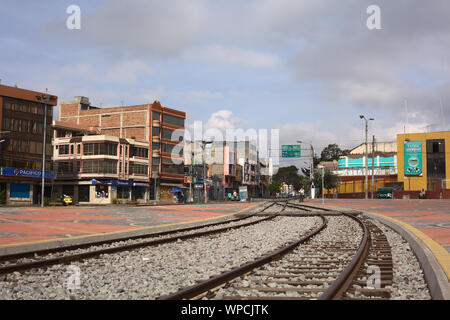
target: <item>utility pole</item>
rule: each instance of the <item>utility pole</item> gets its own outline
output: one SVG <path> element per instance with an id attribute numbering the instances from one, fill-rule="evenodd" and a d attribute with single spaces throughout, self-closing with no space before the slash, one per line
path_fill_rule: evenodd
<path id="1" fill-rule="evenodd" d="M 37 95 L 36 97 L 38 101 L 42 101 L 44 104 L 44 115 L 43 136 L 43 146 L 42 167 L 42 173 L 41 200 L 41 207 L 44 207 L 44 202 L 45 180 L 45 171 L 46 165 L 45 167 L 46 149 L 46 137 L 47 131 L 46 127 L 47 111 L 47 103 L 51 100 L 47 93 L 48 89 L 46 89 L 46 94 L 41 95 Z"/>
<path id="2" fill-rule="evenodd" d="M 360 118 L 365 120 L 365 198 L 367 201 L 368 197 L 368 121 L 373 120 L 375 120 L 372 118 L 366 119 L 364 115 L 360 115 Z"/>
<path id="3" fill-rule="evenodd" d="M 374 198 L 374 161 L 375 143 L 375 137 L 373 134 L 372 149 L 372 186 L 371 195 L 372 201 Z"/>
<path id="4" fill-rule="evenodd" d="M 207 203 L 207 198 L 206 181 L 207 176 L 206 174 L 205 157 L 205 150 L 206 144 L 211 144 L 214 142 L 212 141 L 204 141 L 203 139 L 202 144 L 202 150 L 203 168 L 203 176 L 204 194 L 204 203 Z"/>

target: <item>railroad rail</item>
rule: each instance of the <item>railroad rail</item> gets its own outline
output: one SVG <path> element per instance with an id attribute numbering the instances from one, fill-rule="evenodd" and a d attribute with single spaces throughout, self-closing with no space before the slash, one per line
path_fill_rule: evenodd
<path id="1" fill-rule="evenodd" d="M 361 235 L 359 243 L 352 244 L 344 238 L 339 241 L 333 241 L 323 240 L 314 242 L 326 228 L 332 228 L 324 214 L 317 213 L 322 219 L 322 225 L 300 239 L 258 259 L 174 293 L 160 298 L 162 300 L 185 299 L 225 299 L 240 300 L 245 299 L 258 300 L 281 299 L 318 299 L 322 300 L 335 299 L 388 299 L 390 295 L 389 287 L 392 283 L 392 258 L 389 245 L 386 238 L 381 230 L 369 221 L 360 219 L 348 213 L 343 213 L 339 219 L 343 217 L 349 221 L 344 223 L 343 229 L 351 221 L 360 228 Z M 381 277 L 371 282 L 372 270 L 380 271 Z M 286 203 L 286 206 L 304 209 L 304 205 Z M 328 219 L 338 219 L 336 216 Z M 327 209 L 322 211 L 332 211 Z"/>
<path id="2" fill-rule="evenodd" d="M 277 215 L 265 217 L 249 222 L 215 229 L 184 234 L 187 232 L 240 221 L 251 218 L 273 206 L 278 205 L 282 206 L 281 212 L 286 208 L 287 202 L 285 202 L 274 202 L 253 214 L 242 216 L 231 220 L 214 223 L 213 224 L 203 225 L 141 236 L 135 236 L 119 239 L 102 241 L 62 248 L 63 249 L 50 249 L 27 253 L 10 255 L 1 257 L 0 262 L 0 275 L 14 272 L 27 270 L 35 268 L 41 268 L 97 257 L 104 254 L 109 254 L 169 243 L 189 239 L 221 233 L 230 230 L 250 226 L 262 222 L 274 219 Z M 130 240 L 138 240 L 137 242 L 86 251 L 79 253 L 69 253 L 72 251 L 94 248 L 98 246 L 103 246 Z M 169 237 L 159 239 L 140 241 L 142 239 L 159 237 L 169 235 Z M 60 254 L 60 256 L 47 258 L 44 256 L 53 254 Z M 34 261 L 18 262 L 21 259 L 30 259 Z"/>

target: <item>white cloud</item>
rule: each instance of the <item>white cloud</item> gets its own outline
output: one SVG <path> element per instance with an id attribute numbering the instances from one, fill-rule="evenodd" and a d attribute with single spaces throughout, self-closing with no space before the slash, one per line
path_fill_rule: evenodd
<path id="1" fill-rule="evenodd" d="M 195 103 L 202 103 L 208 100 L 215 99 L 222 99 L 223 95 L 219 92 L 201 91 L 189 91 L 186 98 L 188 102 Z"/>
<path id="2" fill-rule="evenodd" d="M 229 110 L 219 110 L 211 115 L 205 126 L 206 129 L 220 129 L 218 130 L 234 129 L 238 126 L 244 125 L 245 121 L 237 117 L 233 116 L 233 112 Z"/>
<path id="3" fill-rule="evenodd" d="M 129 61 L 125 61 L 112 65 L 108 70 L 105 75 L 104 79 L 107 81 L 126 85 L 135 84 L 137 81 L 137 74 L 152 74 L 153 70 L 144 62 L 139 60 L 131 60 Z"/>
<path id="4" fill-rule="evenodd" d="M 366 83 L 360 82 L 355 82 L 347 80 L 337 82 L 337 86 L 338 94 L 342 100 L 348 100 L 357 103 L 365 103 L 369 102 L 380 104 L 394 103 L 397 101 L 401 101 L 401 96 L 398 96 L 398 89 L 388 84 L 379 82 L 370 82 Z"/>
<path id="5" fill-rule="evenodd" d="M 186 57 L 190 58 L 203 59 L 213 63 L 217 63 L 227 65 L 233 65 L 254 68 L 272 68 L 278 66 L 280 63 L 280 59 L 276 54 L 268 53 L 261 53 L 256 51 L 243 49 L 235 47 L 226 47 L 217 44 L 213 44 L 205 47 L 187 52 Z"/>

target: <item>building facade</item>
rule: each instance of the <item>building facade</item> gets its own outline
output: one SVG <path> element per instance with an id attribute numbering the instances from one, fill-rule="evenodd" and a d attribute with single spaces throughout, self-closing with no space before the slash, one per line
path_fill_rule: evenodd
<path id="1" fill-rule="evenodd" d="M 173 194 L 169 191 L 176 187 L 182 188 L 184 180 L 184 165 L 183 150 L 184 124 L 186 116 L 185 112 L 164 107 L 158 101 L 148 104 L 108 108 L 100 108 L 92 106 L 87 97 L 75 97 L 74 101 L 61 104 L 60 121 L 90 127 L 95 127 L 99 129 L 102 135 L 118 137 L 120 139 L 130 139 L 148 144 L 148 172 L 149 194 L 150 200 L 174 201 Z"/>
<path id="2" fill-rule="evenodd" d="M 54 175 L 52 168 L 52 147 L 51 143 L 52 131 L 51 125 L 53 116 L 53 107 L 57 105 L 57 99 L 55 95 L 2 85 L 0 85 L 0 185 L 0 201 L 9 205 L 23 205 L 40 204 L 41 200 L 43 152 L 44 146 L 44 133 L 45 135 L 45 152 L 46 156 L 44 173 L 45 185 L 44 196 L 49 198 L 51 193 L 50 184 Z"/>
<path id="3" fill-rule="evenodd" d="M 119 138 L 115 136 L 98 134 L 98 129 L 85 127 L 62 122 L 54 122 L 53 153 L 54 167 L 57 173 L 54 185 L 54 197 L 58 197 L 64 194 L 72 196 L 74 203 L 86 203 L 97 204 L 139 202 L 144 203 L 150 201 L 149 166 L 149 143 L 140 142 L 130 139 Z"/>
<path id="4" fill-rule="evenodd" d="M 448 150 L 450 150 L 450 131 L 444 131 L 442 132 L 410 133 L 397 135 L 398 173 L 398 180 L 405 191 L 419 191 L 423 189 L 429 193 L 434 191 L 438 196 L 442 192 L 444 197 L 450 196 L 445 190 L 450 189 L 450 161 L 447 161 Z"/>

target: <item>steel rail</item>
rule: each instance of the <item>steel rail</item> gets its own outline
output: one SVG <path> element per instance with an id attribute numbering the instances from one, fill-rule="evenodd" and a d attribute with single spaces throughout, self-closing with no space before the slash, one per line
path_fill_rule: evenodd
<path id="1" fill-rule="evenodd" d="M 317 234 L 325 228 L 326 228 L 328 221 L 325 216 L 318 214 L 322 219 L 322 225 L 313 230 L 312 232 L 298 240 L 283 247 L 258 259 L 240 266 L 204 281 L 189 287 L 182 289 L 179 291 L 159 298 L 158 300 L 172 300 L 189 299 L 200 295 L 227 282 L 263 265 L 280 258 L 284 255 L 292 251 L 298 246 Z"/>
<path id="2" fill-rule="evenodd" d="M 233 226 L 229 226 L 213 230 L 210 230 L 171 237 L 169 238 L 159 239 L 136 243 L 91 251 L 75 254 L 46 259 L 35 261 L 16 264 L 0 267 L 0 274 L 4 274 L 11 273 L 15 271 L 19 271 L 28 270 L 34 268 L 41 268 L 59 264 L 82 260 L 96 257 L 103 254 L 109 254 L 146 247 L 175 242 L 179 240 L 184 240 L 221 233 L 229 230 L 248 226 L 273 219 L 277 217 L 277 215 L 272 215 L 274 216 L 265 217 L 261 219 L 246 223 Z M 206 226 L 201 226 L 197 228 L 203 228 Z M 64 250 L 59 250 L 59 252 L 66 251 Z M 205 227 L 211 226 L 210 224 Z M 282 210 L 286 207 L 284 206 Z"/>
<path id="3" fill-rule="evenodd" d="M 164 231 L 156 233 L 150 234 L 136 235 L 106 240 L 95 241 L 87 243 L 81 244 L 72 245 L 64 247 L 48 249 L 44 249 L 28 252 L 21 253 L 11 254 L 0 256 L 0 262 L 12 260 L 16 260 L 24 258 L 33 257 L 37 254 L 38 255 L 43 255 L 61 252 L 66 251 L 70 251 L 108 244 L 110 244 L 121 241 L 125 241 L 141 239 L 151 238 L 195 230 L 207 227 L 211 227 L 232 222 L 243 220 L 253 217 L 258 214 L 263 212 L 267 209 L 278 203 L 274 202 L 269 205 L 261 210 L 255 213 L 229 220 L 225 221 L 217 222 L 205 225 L 189 227 L 173 230 Z"/>
<path id="4" fill-rule="evenodd" d="M 370 233 L 364 222 L 360 219 L 349 214 L 343 212 L 343 214 L 350 217 L 356 221 L 362 226 L 363 232 L 363 237 L 360 243 L 360 245 L 355 255 L 351 261 L 341 273 L 338 277 L 319 298 L 319 300 L 337 300 L 342 299 L 345 292 L 347 291 L 358 271 L 363 264 L 369 252 L 370 242 Z"/>

